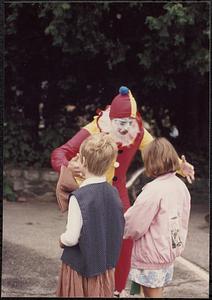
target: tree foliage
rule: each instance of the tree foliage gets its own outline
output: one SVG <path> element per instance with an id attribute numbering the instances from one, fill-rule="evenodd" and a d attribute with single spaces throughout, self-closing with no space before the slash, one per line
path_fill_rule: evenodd
<path id="1" fill-rule="evenodd" d="M 5 5 L 6 16 L 5 21 L 6 36 L 5 43 L 6 53 L 5 65 L 6 91 L 5 112 L 8 125 L 12 118 L 16 122 L 14 109 L 23 111 L 23 118 L 29 120 L 28 132 L 33 141 L 49 149 L 46 153 L 46 158 L 53 147 L 65 141 L 65 137 L 51 139 L 59 141 L 50 147 L 51 142 L 47 137 L 51 129 L 58 136 L 58 112 L 64 112 L 64 107 L 69 104 L 76 106 L 75 112 L 69 115 L 68 127 L 78 122 L 77 116 L 84 116 L 86 104 L 91 111 L 86 111 L 87 119 L 91 119 L 97 107 L 103 108 L 111 102 L 120 85 L 126 85 L 130 87 L 137 101 L 140 110 L 144 107 L 150 107 L 152 120 L 158 124 L 161 134 L 166 135 L 166 127 L 162 126 L 168 110 L 169 119 L 180 129 L 179 145 L 194 146 L 198 150 L 207 148 L 208 134 L 208 90 L 209 56 L 209 2 L 170 2 L 163 3 L 130 2 L 126 3 L 107 2 L 91 3 L 52 2 L 36 3 L 13 3 Z M 44 102 L 44 115 L 46 127 L 46 134 L 39 135 L 39 102 Z M 46 89 L 42 88 L 42 82 L 48 82 Z M 198 140 L 204 131 L 204 136 L 200 144 Z M 46 143 L 41 139 L 46 136 Z M 146 115 L 142 116 L 147 119 Z"/>

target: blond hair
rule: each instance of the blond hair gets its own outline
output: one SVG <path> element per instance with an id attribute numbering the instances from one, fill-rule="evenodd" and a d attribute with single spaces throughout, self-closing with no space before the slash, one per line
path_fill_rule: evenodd
<path id="1" fill-rule="evenodd" d="M 170 172 L 174 172 L 180 168 L 180 165 L 178 155 L 171 143 L 166 139 L 164 138 L 156 138 L 148 145 L 147 145 L 143 151 L 144 168 L 145 166 L 147 176 L 152 177 L 156 177 Z"/>
<path id="2" fill-rule="evenodd" d="M 102 133 L 98 133 L 91 136 L 84 140 L 80 147 L 80 156 L 81 164 L 83 161 L 83 156 L 85 160 L 84 165 L 88 170 L 91 173 L 97 176 L 101 176 L 104 175 L 110 166 L 115 160 L 117 156 L 117 145 L 109 134 Z"/>

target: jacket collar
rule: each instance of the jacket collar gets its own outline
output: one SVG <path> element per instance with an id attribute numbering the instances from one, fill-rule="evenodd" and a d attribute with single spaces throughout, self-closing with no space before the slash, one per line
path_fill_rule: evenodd
<path id="1" fill-rule="evenodd" d="M 88 178 L 83 181 L 80 186 L 80 187 L 88 185 L 88 184 L 101 183 L 106 181 L 106 177 L 104 176 L 99 177 L 95 176 Z"/>
<path id="2" fill-rule="evenodd" d="M 155 180 L 159 181 L 157 180 L 162 180 L 173 177 L 175 176 L 176 172 L 170 172 L 159 176 L 156 178 L 155 179 Z"/>

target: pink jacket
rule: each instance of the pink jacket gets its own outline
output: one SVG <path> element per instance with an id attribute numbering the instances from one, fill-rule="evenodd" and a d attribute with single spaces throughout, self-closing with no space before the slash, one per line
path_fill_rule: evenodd
<path id="1" fill-rule="evenodd" d="M 160 176 L 143 187 L 142 191 L 137 198 L 133 206 L 128 209 L 125 214 L 125 229 L 124 238 L 132 238 L 134 242 L 133 250 L 131 260 L 131 267 L 141 269 L 158 269 L 166 267 L 172 264 L 177 256 L 180 256 L 185 246 L 188 228 L 188 224 L 190 212 L 190 194 L 184 182 L 173 173 L 168 173 L 168 174 Z"/>

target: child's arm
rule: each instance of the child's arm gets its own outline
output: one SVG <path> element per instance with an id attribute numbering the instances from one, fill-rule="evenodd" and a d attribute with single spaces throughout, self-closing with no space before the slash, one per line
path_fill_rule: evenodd
<path id="1" fill-rule="evenodd" d="M 68 218 L 66 227 L 66 231 L 60 236 L 60 240 L 63 245 L 68 246 L 73 246 L 77 244 L 79 239 L 82 226 L 83 222 L 80 208 L 76 199 L 75 196 L 72 195 L 70 198 L 69 202 L 68 213 Z"/>
<path id="2" fill-rule="evenodd" d="M 139 196 L 137 198 L 133 206 L 128 209 L 124 215 L 125 219 L 125 227 L 124 236 L 125 240 L 127 238 L 138 239 L 142 236 L 148 231 L 149 227 L 157 213 L 159 208 L 159 200 L 160 200 L 157 194 L 151 187 L 149 188 L 146 186 Z"/>
<path id="3" fill-rule="evenodd" d="M 188 227 L 190 214 L 191 202 L 191 197 L 189 192 L 186 187 L 185 192 L 185 196 L 183 205 L 183 209 L 181 219 L 182 221 L 181 238 L 184 246 L 185 248 L 185 244 L 188 231 Z"/>

